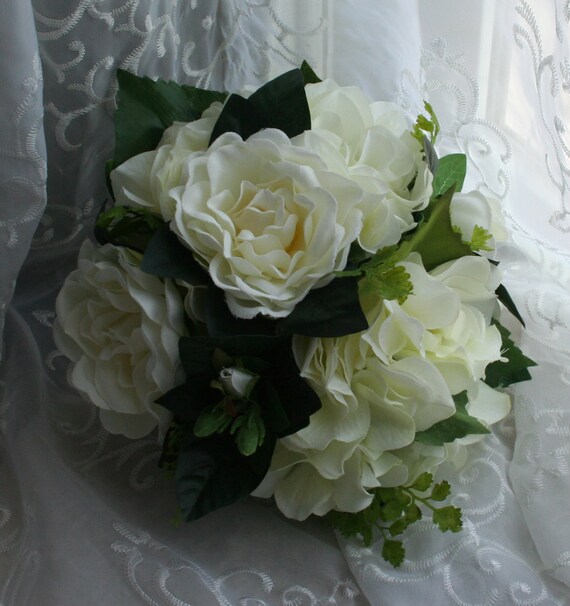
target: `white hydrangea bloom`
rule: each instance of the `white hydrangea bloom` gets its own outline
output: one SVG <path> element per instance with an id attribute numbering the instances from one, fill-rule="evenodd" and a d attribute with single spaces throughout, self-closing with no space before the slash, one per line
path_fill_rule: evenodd
<path id="1" fill-rule="evenodd" d="M 366 251 L 373 252 L 382 247 L 396 244 L 403 233 L 413 228 L 415 224 L 412 213 L 427 207 L 432 191 L 432 175 L 423 157 L 422 149 L 410 132 L 410 124 L 404 111 L 395 104 L 382 102 L 370 102 L 359 87 L 342 87 L 330 79 L 319 83 L 307 85 L 306 92 L 311 114 L 312 129 L 293 139 L 301 145 L 317 150 L 331 170 L 343 174 L 345 170 L 348 176 L 359 184 L 367 194 L 360 204 L 363 214 L 363 228 L 359 236 L 359 243 Z"/>
<path id="2" fill-rule="evenodd" d="M 495 289 L 499 279 L 495 269 L 485 258 L 469 257 L 446 263 L 430 274 L 425 271 L 417 255 L 412 255 L 403 265 L 410 274 L 415 292 L 402 303 L 384 300 L 370 315 L 370 328 L 362 333 L 335 339 L 295 338 L 294 351 L 302 374 L 320 396 L 322 407 L 311 417 L 309 425 L 297 433 L 280 440 L 268 474 L 254 495 L 274 496 L 278 507 L 289 517 L 302 520 L 311 514 L 323 515 L 331 509 L 356 512 L 364 508 L 373 500 L 369 490 L 378 486 L 401 485 L 450 458 L 458 464 L 464 459 L 464 447 L 482 437 L 473 435 L 436 448 L 414 443 L 415 434 L 454 414 L 453 395 L 467 389 L 469 398 L 468 411 L 487 425 L 497 422 L 509 412 L 509 398 L 482 383 L 486 365 L 500 358 L 501 339 L 497 329 L 490 324 L 492 307 L 496 304 Z"/>

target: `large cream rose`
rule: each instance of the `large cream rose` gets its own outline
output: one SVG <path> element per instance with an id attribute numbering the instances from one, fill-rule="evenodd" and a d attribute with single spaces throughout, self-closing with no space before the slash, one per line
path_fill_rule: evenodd
<path id="1" fill-rule="evenodd" d="M 336 339 L 294 338 L 294 352 L 302 374 L 319 395 L 323 407 L 311 417 L 308 427 L 279 441 L 269 473 L 254 494 L 258 496 L 274 496 L 278 507 L 289 517 L 302 520 L 311 514 L 324 515 L 328 510 L 359 511 L 372 501 L 371 489 L 377 486 L 401 485 L 450 458 L 461 461 L 465 446 L 477 439 L 469 436 L 456 443 L 439 447 L 426 447 L 414 443 L 415 435 L 456 412 L 452 395 L 467 389 L 469 399 L 468 410 L 489 426 L 508 414 L 509 398 L 482 384 L 486 365 L 500 358 L 501 340 L 497 329 L 489 324 L 496 299 L 497 272 L 487 260 L 479 257 L 468 257 L 443 265 L 429 275 L 416 254 L 403 264 L 411 277 L 415 293 L 404 302 L 384 301 L 369 314 L 370 328 L 362 333 Z"/>
<path id="2" fill-rule="evenodd" d="M 207 151 L 189 156 L 186 165 L 187 181 L 169 192 L 177 204 L 173 229 L 184 243 L 195 252 L 207 267 L 215 284 L 224 290 L 230 310 L 238 317 L 251 318 L 258 314 L 274 317 L 286 317 L 312 288 L 323 285 L 332 278 L 332 272 L 344 268 L 351 243 L 357 238 L 361 228 L 361 212 L 358 207 L 364 192 L 356 183 L 329 170 L 314 152 L 293 144 L 283 132 L 273 129 L 265 129 L 243 141 L 236 133 L 224 133 Z"/>
<path id="3" fill-rule="evenodd" d="M 86 241 L 81 247 L 77 269 L 68 276 L 56 300 L 57 318 L 54 331 L 57 346 L 73 363 L 70 369 L 70 382 L 95 405 L 99 407 L 102 424 L 108 431 L 136 438 L 146 435 L 156 426 L 165 409 L 153 403 L 156 399 L 174 386 L 178 363 L 178 339 L 185 333 L 184 308 L 180 295 L 173 284 L 142 272 L 138 266 L 139 259 L 130 250 L 108 245 L 98 248 Z"/>

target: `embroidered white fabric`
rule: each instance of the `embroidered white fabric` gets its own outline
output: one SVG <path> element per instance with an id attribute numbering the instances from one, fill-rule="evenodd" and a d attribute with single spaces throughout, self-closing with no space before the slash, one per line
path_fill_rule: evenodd
<path id="1" fill-rule="evenodd" d="M 449 0 L 342 0 L 4 0 L 0 8 L 0 255 L 0 324 L 5 320 L 0 387 L 0 606 L 134 604 L 192 606 L 469 604 L 570 605 L 570 235 L 570 143 L 567 122 L 570 117 L 570 7 L 566 0 L 515 0 L 460 3 Z M 51 337 L 54 297 L 106 196 L 103 166 L 112 151 L 112 115 L 116 68 L 221 89 L 255 85 L 299 63 L 306 57 L 320 73 L 364 88 L 373 98 L 399 101 L 414 115 L 425 98 L 433 104 L 443 126 L 443 151 L 463 150 L 470 160 L 470 184 L 500 198 L 512 240 L 499 251 L 508 287 L 527 323 L 519 338 L 526 353 L 538 362 L 531 381 L 513 388 L 514 411 L 484 444 L 474 448 L 468 465 L 462 471 L 441 470 L 454 487 L 454 502 L 464 509 L 465 531 L 446 536 L 421 523 L 406 539 L 408 558 L 397 571 L 380 559 L 380 543 L 369 548 L 338 538 L 317 520 L 299 524 L 282 519 L 271 504 L 251 499 L 186 526 L 176 528 L 173 489 L 156 467 L 159 451 L 153 439 L 131 441 L 107 434 L 100 426 L 94 410 L 66 384 L 66 360 L 56 352 Z"/>

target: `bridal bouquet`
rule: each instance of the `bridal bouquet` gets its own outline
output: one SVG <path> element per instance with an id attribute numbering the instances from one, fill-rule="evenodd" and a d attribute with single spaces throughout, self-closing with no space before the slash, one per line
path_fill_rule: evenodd
<path id="1" fill-rule="evenodd" d="M 161 466 L 174 474 L 180 513 L 188 521 L 249 495 L 272 497 L 285 516 L 301 521 L 311 515 L 325 516 L 334 527 L 369 544 L 374 535 L 384 537 L 383 556 L 397 566 L 405 558 L 399 535 L 428 510 L 442 531 L 461 528 L 461 512 L 452 505 L 439 505 L 451 492 L 446 481 L 434 484 L 432 473 L 444 460 L 464 464 L 469 447 L 510 411 L 509 396 L 500 389 L 528 377 L 532 362 L 521 353 L 497 319 L 501 302 L 518 317 L 490 254 L 501 226 L 493 201 L 476 191 L 461 193 L 467 165 L 463 153 L 438 158 L 434 147 L 440 127 L 429 103 L 413 125 L 398 105 L 369 101 L 360 89 L 320 80 L 306 63 L 250 93 L 227 95 L 119 72 L 116 149 L 107 174 L 115 205 L 102 209 L 96 224 L 96 244 L 86 241 L 79 252 L 78 268 L 68 276 L 57 299 L 56 344 L 70 360 L 70 382 L 98 408 L 105 429 L 135 439 L 157 430 L 162 446 Z"/>

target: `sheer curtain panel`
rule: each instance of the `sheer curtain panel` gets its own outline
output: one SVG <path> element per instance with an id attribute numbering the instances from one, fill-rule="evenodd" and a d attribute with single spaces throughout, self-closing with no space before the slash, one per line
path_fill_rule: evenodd
<path id="1" fill-rule="evenodd" d="M 98 606 L 102 604 L 169 606 L 246 606 L 277 605 L 398 606 L 403 604 L 552 606 L 570 604 L 570 196 L 570 8 L 566 0 L 482 0 L 470 3 L 431 0 L 1 0 L 0 9 L 0 328 L 3 346 L 0 373 L 0 606 Z M 299 65 L 306 58 L 320 75 L 363 88 L 371 99 L 394 101 L 408 110 L 412 122 L 427 100 L 433 105 L 442 127 L 439 153 L 459 151 L 467 154 L 469 182 L 464 186 L 493 196 L 509 235 L 496 252 L 508 287 L 527 325 L 524 330 L 505 317 L 527 355 L 539 364 L 532 369 L 533 380 L 511 389 L 513 410 L 486 441 L 471 447 L 465 467 L 440 469 L 453 486 L 453 502 L 463 509 L 464 529 L 460 534 L 442 534 L 423 521 L 406 536 L 407 560 L 396 570 L 381 559 L 381 541 L 368 546 L 337 536 L 317 518 L 301 524 L 284 519 L 270 502 L 252 498 L 179 528 L 172 521 L 176 512 L 172 483 L 156 466 L 161 452 L 155 435 L 134 441 L 105 432 L 95 411 L 67 382 L 68 364 L 51 337 L 55 295 L 74 266 L 81 241 L 92 236 L 94 220 L 108 196 L 103 168 L 114 147 L 113 117 L 117 69 L 218 90 L 239 91 Z"/>

